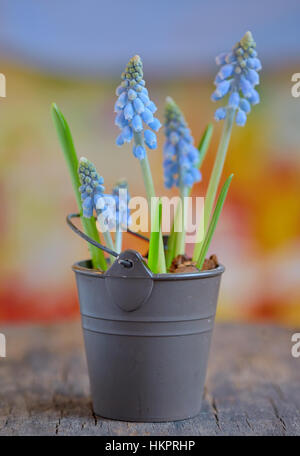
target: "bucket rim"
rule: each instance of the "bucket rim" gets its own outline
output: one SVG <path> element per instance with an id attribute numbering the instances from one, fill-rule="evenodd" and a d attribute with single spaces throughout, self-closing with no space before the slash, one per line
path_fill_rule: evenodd
<path id="1" fill-rule="evenodd" d="M 163 273 L 156 274 L 152 273 L 148 276 L 155 281 L 168 281 L 187 280 L 191 280 L 208 278 L 218 276 L 224 273 L 225 267 L 221 264 L 219 264 L 218 267 L 210 270 L 208 270 L 190 273 Z M 92 260 L 80 260 L 82 261 L 75 262 L 72 266 L 72 270 L 76 273 L 93 277 L 101 278 L 106 279 L 107 275 L 101 271 L 86 267 L 84 264 L 88 263 Z M 130 279 L 141 279 L 143 277 L 130 277 Z M 124 276 L 120 275 L 118 276 L 114 276 L 117 277 L 124 278 Z"/>

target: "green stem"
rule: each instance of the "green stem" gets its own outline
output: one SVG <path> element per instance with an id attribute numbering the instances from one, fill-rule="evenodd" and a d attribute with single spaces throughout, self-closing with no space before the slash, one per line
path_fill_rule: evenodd
<path id="1" fill-rule="evenodd" d="M 55 103 L 53 103 L 51 109 L 52 116 L 68 168 L 79 211 L 84 231 L 87 235 L 99 243 L 100 241 L 95 221 L 93 218 L 89 219 L 82 216 L 82 206 L 80 193 L 79 191 L 80 183 L 78 175 L 78 160 L 69 126 L 63 115 Z M 93 267 L 97 269 L 106 270 L 107 266 L 103 252 L 95 246 L 88 244 L 89 249 L 92 261 Z"/>
<path id="2" fill-rule="evenodd" d="M 104 240 L 105 241 L 105 245 L 110 249 L 114 251 L 115 249 L 115 247 L 113 243 L 111 235 L 109 231 L 102 231 Z M 109 255 L 110 260 L 111 264 L 115 261 L 115 257 L 113 255 Z"/>
<path id="3" fill-rule="evenodd" d="M 148 265 L 152 272 L 157 273 L 166 273 L 166 265 L 164 251 L 162 233 L 161 227 L 162 219 L 162 203 L 160 197 L 152 211 L 152 228 L 150 238 L 148 258 Z M 162 255 L 162 258 L 159 257 Z"/>
<path id="4" fill-rule="evenodd" d="M 151 206 L 152 198 L 156 197 L 153 181 L 151 170 L 147 154 L 146 152 L 144 159 L 140 160 L 144 183 L 146 191 L 149 208 L 151 214 Z M 164 250 L 162 235 L 160 232 L 161 239 L 158 246 L 159 251 L 158 252 L 158 257 L 159 261 L 158 268 L 158 272 L 164 273 L 166 270 Z M 134 132 L 134 140 L 135 146 L 139 146 L 145 147 L 144 144 L 143 134 Z M 151 228 L 153 221 L 151 219 Z"/>
<path id="5" fill-rule="evenodd" d="M 143 177 L 145 187 L 149 206 L 151 209 L 151 198 L 153 198 L 156 196 L 153 182 L 151 170 L 147 154 L 146 152 L 145 158 L 141 160 L 140 161 Z M 138 133 L 134 132 L 134 140 L 135 146 L 140 146 L 145 147 L 144 145 L 144 141 L 142 133 Z"/>
<path id="6" fill-rule="evenodd" d="M 189 196 L 190 192 L 190 188 L 186 186 L 180 185 L 181 210 L 181 211 L 181 229 L 182 230 L 177 233 L 176 240 L 175 257 L 178 255 L 184 255 L 185 253 L 185 229 L 187 214 L 188 207 L 187 206 L 187 202 L 185 197 Z"/>
<path id="7" fill-rule="evenodd" d="M 115 248 L 117 253 L 121 253 L 122 249 L 122 232 L 121 227 L 117 227 L 115 235 Z"/>
<path id="8" fill-rule="evenodd" d="M 155 193 L 153 181 L 149 162 L 147 154 L 146 154 L 145 158 L 140 161 L 143 176 L 147 197 L 150 205 L 151 203 L 151 198 L 155 197 Z"/>
<path id="9" fill-rule="evenodd" d="M 208 227 L 211 216 L 216 195 L 222 173 L 230 139 L 234 118 L 235 113 L 235 109 L 230 109 L 224 123 L 222 134 L 217 153 L 212 173 L 210 179 L 207 191 L 204 208 L 204 239 L 201 239 L 202 231 L 198 230 L 196 243 L 194 249 L 193 260 L 197 261 L 204 242 L 205 237 Z"/>

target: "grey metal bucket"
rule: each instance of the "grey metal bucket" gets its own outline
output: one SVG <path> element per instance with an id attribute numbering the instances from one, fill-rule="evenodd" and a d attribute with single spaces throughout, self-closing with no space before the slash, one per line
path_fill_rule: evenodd
<path id="1" fill-rule="evenodd" d="M 221 277 L 225 267 L 221 266 L 213 270 L 187 274 L 152 274 L 138 253 L 132 250 L 127 250 L 122 253 L 107 272 L 102 274 L 92 269 L 89 261 L 81 261 L 73 266 L 77 282 L 94 412 L 103 417 L 120 420 L 143 422 L 154 422 L 180 420 L 196 416 L 200 411 L 208 357 Z M 117 261 L 126 260 L 132 262 L 132 267 L 128 268 Z"/>

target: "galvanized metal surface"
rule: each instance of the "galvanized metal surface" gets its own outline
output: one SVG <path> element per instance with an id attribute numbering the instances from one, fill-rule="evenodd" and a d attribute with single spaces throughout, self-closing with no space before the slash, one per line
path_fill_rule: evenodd
<path id="1" fill-rule="evenodd" d="M 130 421 L 153 422 L 185 419 L 197 415 L 200 411 L 211 337 L 216 308 L 221 275 L 225 269 L 221 266 L 215 270 L 189 274 L 153 275 L 146 266 L 137 252 L 129 250 L 122 253 L 119 258 L 132 262 L 132 268 L 127 268 L 116 261 L 108 271 L 104 274 L 89 270 L 87 262 L 81 262 L 73 267 L 76 274 L 90 382 L 95 414 L 109 418 Z"/>

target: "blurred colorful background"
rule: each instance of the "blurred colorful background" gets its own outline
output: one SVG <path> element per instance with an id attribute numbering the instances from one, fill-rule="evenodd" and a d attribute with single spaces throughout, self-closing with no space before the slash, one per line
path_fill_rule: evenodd
<path id="1" fill-rule="evenodd" d="M 0 98 L 0 239 L 1 253 L 0 274 L 0 322 L 56 321 L 78 317 L 78 304 L 71 264 L 88 256 L 87 246 L 68 229 L 65 222 L 66 213 L 77 211 L 69 177 L 50 115 L 50 104 L 55 100 L 70 124 L 78 154 L 88 156 L 95 164 L 105 179 L 108 190 L 120 176 L 129 178 L 131 195 L 144 195 L 144 190 L 138 162 L 131 153 L 130 147 L 117 148 L 114 141 L 118 131 L 114 124 L 113 106 L 120 75 L 130 57 L 137 53 L 143 58 L 145 78 L 152 98 L 158 106 L 158 116 L 162 121 L 165 96 L 170 95 L 182 107 L 197 143 L 207 123 L 212 120 L 216 105 L 209 101 L 217 68 L 214 61 L 215 55 L 232 47 L 248 29 L 253 33 L 263 67 L 260 86 L 261 104 L 254 108 L 244 128 L 235 126 L 223 177 L 233 172 L 235 176 L 211 249 L 226 267 L 221 290 L 218 320 L 269 321 L 295 326 L 300 324 L 300 99 L 291 96 L 291 75 L 300 71 L 300 1 L 254 0 L 250 2 L 225 1 L 167 0 L 113 2 L 90 0 L 38 2 L 34 0 L 0 0 L 1 23 L 0 34 L 0 72 L 6 77 L 6 98 Z M 193 193 L 204 196 L 220 135 L 221 125 L 215 125 L 212 143 L 202 169 L 204 180 Z M 163 131 L 159 135 L 159 148 L 149 154 L 158 194 L 172 195 L 163 188 L 162 167 Z M 126 237 L 126 246 L 136 247 L 132 239 Z M 146 246 L 141 242 L 136 248 L 145 253 Z"/>

